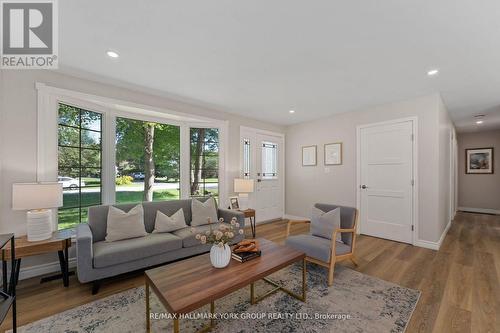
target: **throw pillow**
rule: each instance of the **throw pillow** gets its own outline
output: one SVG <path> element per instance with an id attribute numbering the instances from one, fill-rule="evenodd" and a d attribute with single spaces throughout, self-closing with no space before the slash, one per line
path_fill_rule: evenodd
<path id="1" fill-rule="evenodd" d="M 210 198 L 204 202 L 198 200 L 193 198 L 191 206 L 192 212 L 192 217 L 191 226 L 197 226 L 204 225 L 208 224 L 208 220 L 210 217 L 212 224 L 218 221 L 215 199 L 214 198 Z"/>
<path id="2" fill-rule="evenodd" d="M 107 221 L 107 233 L 105 239 L 106 242 L 111 242 L 126 239 L 146 236 L 147 234 L 144 224 L 144 214 L 142 205 L 138 204 L 127 213 L 113 206 L 109 206 Z"/>
<path id="3" fill-rule="evenodd" d="M 182 207 L 175 213 L 170 217 L 158 210 L 156 214 L 155 223 L 155 227 L 153 233 L 159 233 L 172 232 L 187 227 Z"/>
<path id="4" fill-rule="evenodd" d="M 328 212 L 325 212 L 313 206 L 312 212 L 311 225 L 311 234 L 315 236 L 331 239 L 333 231 L 340 228 L 340 207 L 335 209 Z M 341 235 L 340 233 L 337 233 L 337 237 L 336 241 L 342 242 Z"/>

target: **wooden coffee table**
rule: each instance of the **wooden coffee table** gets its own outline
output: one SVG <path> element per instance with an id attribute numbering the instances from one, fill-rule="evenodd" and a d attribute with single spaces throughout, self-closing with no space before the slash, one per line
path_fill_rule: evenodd
<path id="1" fill-rule="evenodd" d="M 277 291 L 281 290 L 302 301 L 306 302 L 306 269 L 305 254 L 291 248 L 277 244 L 265 239 L 258 239 L 262 253 L 262 257 L 243 263 L 238 262 L 232 259 L 230 263 L 226 268 L 218 269 L 213 267 L 210 262 L 209 254 L 201 255 L 171 264 L 145 271 L 146 314 L 147 332 L 150 332 L 150 287 L 168 312 L 173 315 L 174 332 L 179 333 L 179 315 L 188 313 L 210 303 L 212 316 L 215 311 L 214 301 L 250 284 L 250 302 L 254 304 Z M 296 294 L 265 277 L 298 261 L 302 261 L 303 268 L 302 273 L 302 295 Z M 260 296 L 255 296 L 254 283 L 262 279 L 276 288 Z M 215 324 L 213 316 L 209 323 L 198 332 L 205 332 L 211 330 Z"/>

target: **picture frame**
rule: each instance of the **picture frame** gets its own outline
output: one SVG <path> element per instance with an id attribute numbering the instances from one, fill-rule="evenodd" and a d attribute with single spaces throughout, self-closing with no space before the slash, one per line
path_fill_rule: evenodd
<path id="1" fill-rule="evenodd" d="M 342 163 L 342 151 L 343 147 L 342 142 L 337 142 L 335 143 L 329 143 L 324 145 L 324 165 L 341 165 Z"/>
<path id="2" fill-rule="evenodd" d="M 466 174 L 494 174 L 494 147 L 488 147 L 486 148 L 479 148 L 465 149 L 465 166 Z"/>
<path id="3" fill-rule="evenodd" d="M 309 146 L 303 146 L 302 149 L 302 166 L 316 166 L 317 164 L 317 147 L 316 145 L 313 145 Z"/>
<path id="4" fill-rule="evenodd" d="M 240 208 L 238 197 L 234 196 L 236 197 L 231 197 L 229 198 L 230 202 L 230 206 L 232 210 L 239 210 Z"/>

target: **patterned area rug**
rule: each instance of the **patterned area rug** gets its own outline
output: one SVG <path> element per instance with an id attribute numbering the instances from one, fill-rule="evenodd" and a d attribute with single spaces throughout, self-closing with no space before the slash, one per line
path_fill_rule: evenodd
<path id="1" fill-rule="evenodd" d="M 216 312 L 219 318 L 213 332 L 334 332 L 404 332 L 420 296 L 419 291 L 406 288 L 372 277 L 341 266 L 336 267 L 334 286 L 327 288 L 326 277 L 326 270 L 316 265 L 308 264 L 307 283 L 308 287 L 306 304 L 280 291 L 254 305 L 249 304 L 249 288 L 244 288 L 215 302 Z M 145 332 L 145 306 L 144 287 L 132 289 L 58 314 L 21 327 L 17 331 L 26 333 L 57 332 L 85 333 L 104 332 Z M 299 293 L 301 283 L 301 265 L 297 264 L 275 273 L 270 278 Z M 152 332 L 173 332 L 172 320 L 152 293 L 152 311 L 157 319 L 152 319 Z M 191 314 L 191 319 L 181 319 L 180 332 L 193 332 L 203 326 L 207 321 L 206 316 L 210 308 L 206 306 Z M 273 287 L 263 281 L 256 284 L 256 294 L 260 295 Z"/>

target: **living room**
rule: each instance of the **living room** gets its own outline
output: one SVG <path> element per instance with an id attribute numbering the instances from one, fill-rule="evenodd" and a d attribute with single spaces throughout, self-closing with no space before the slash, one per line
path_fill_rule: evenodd
<path id="1" fill-rule="evenodd" d="M 498 162 L 494 155 L 500 144 L 499 52 L 494 36 L 500 27 L 496 17 L 500 6 L 492 1 L 480 4 L 450 1 L 376 4 L 320 1 L 313 3 L 274 1 L 265 3 L 149 2 L 140 6 L 128 1 L 98 3 L 45 0 L 31 8 L 32 2 L 2 0 L 2 58 L 0 76 L 0 219 L 3 287 L 0 306 L 1 332 L 134 332 L 138 331 L 289 332 L 498 332 L 500 323 L 500 218 Z"/>

